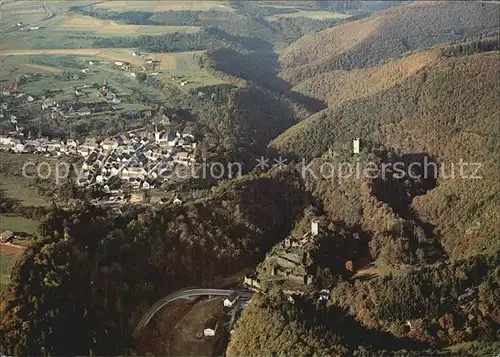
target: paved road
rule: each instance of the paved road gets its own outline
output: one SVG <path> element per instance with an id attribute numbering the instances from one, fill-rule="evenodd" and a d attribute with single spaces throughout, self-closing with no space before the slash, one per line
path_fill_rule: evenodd
<path id="1" fill-rule="evenodd" d="M 207 295 L 216 296 L 228 296 L 236 291 L 242 299 L 243 298 L 249 299 L 253 293 L 248 291 L 235 290 L 217 289 L 190 289 L 178 291 L 163 298 L 157 301 L 144 315 L 139 322 L 134 331 L 133 335 L 136 337 L 143 327 L 147 325 L 153 316 L 163 307 L 169 303 L 176 300 Z"/>

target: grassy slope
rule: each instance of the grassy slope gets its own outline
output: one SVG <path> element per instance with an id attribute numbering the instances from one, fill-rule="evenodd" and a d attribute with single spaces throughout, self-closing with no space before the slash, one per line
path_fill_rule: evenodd
<path id="1" fill-rule="evenodd" d="M 31 206 L 42 206 L 47 204 L 47 200 L 38 195 L 33 187 L 27 187 L 34 183 L 30 180 L 26 179 L 16 176 L 1 174 L 0 177 L 1 183 L 1 187 L 2 191 L 5 190 L 6 195 L 18 201 L 24 205 Z"/>
<path id="2" fill-rule="evenodd" d="M 440 178 L 438 187 L 429 193 L 414 200 L 414 210 L 423 218 L 436 225 L 442 236 L 442 243 L 449 254 L 454 257 L 460 257 L 476 251 L 493 251 L 498 248 L 498 221 L 499 187 L 495 174 L 499 168 L 498 154 L 500 150 L 498 143 L 499 124 L 498 120 L 499 102 L 499 72 L 498 51 L 458 58 L 440 59 L 394 86 L 367 97 L 353 100 L 337 107 L 332 107 L 296 125 L 275 140 L 272 145 L 282 152 L 301 157 L 320 157 L 329 147 L 339 152 L 351 151 L 351 138 L 357 137 L 391 147 L 404 154 L 425 152 L 439 158 L 449 176 L 451 172 L 451 163 L 455 163 L 457 177 L 459 160 L 482 163 L 481 180 L 455 179 Z M 469 132 L 488 133 L 488 137 Z M 351 191 L 360 188 L 354 182 Z"/>
<path id="3" fill-rule="evenodd" d="M 0 294 L 6 289 L 9 283 L 10 277 L 10 273 L 16 261 L 17 257 L 15 254 L 0 252 Z"/>
<path id="4" fill-rule="evenodd" d="M 295 84 L 297 84 L 315 75 L 337 69 L 350 69 L 376 66 L 391 58 L 398 57 L 409 51 L 428 48 L 438 44 L 472 37 L 498 30 L 498 18 L 499 4 L 463 2 L 421 2 L 396 7 L 375 13 L 370 18 L 356 21 L 308 35 L 292 44 L 280 54 L 280 62 L 284 70 L 281 76 Z"/>

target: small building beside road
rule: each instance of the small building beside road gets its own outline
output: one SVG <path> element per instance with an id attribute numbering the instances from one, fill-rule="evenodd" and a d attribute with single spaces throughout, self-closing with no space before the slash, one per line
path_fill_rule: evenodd
<path id="1" fill-rule="evenodd" d="M 215 318 L 210 318 L 205 322 L 204 327 L 203 333 L 205 337 L 213 337 L 216 335 L 218 327 L 218 320 Z"/>

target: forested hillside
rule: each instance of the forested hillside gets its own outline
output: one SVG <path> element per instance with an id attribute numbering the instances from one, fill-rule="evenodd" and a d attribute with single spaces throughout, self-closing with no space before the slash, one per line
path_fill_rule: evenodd
<path id="1" fill-rule="evenodd" d="M 426 49 L 441 43 L 460 41 L 484 35 L 498 33 L 498 13 L 500 4 L 496 3 L 455 1 L 451 2 L 419 2 L 395 7 L 372 14 L 369 18 L 348 23 L 304 36 L 280 53 L 280 62 L 283 68 L 282 77 L 295 85 L 316 75 L 334 70 L 346 70 L 377 66 L 392 58 L 397 58 L 410 51 Z"/>

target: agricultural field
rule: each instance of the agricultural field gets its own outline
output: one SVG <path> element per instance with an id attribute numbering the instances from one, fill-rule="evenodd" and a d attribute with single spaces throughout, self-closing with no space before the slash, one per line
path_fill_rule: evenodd
<path id="1" fill-rule="evenodd" d="M 170 356 L 203 356 L 207 355 L 207 351 L 214 351 L 216 340 L 214 340 L 194 337 L 203 331 L 204 323 L 208 318 L 215 316 L 215 311 L 222 305 L 222 300 L 218 298 L 208 300 L 203 300 L 194 305 L 192 308 L 184 317 L 176 327 L 171 343 L 170 350 Z"/>
<path id="2" fill-rule="evenodd" d="M 71 98 L 75 87 L 104 82 L 107 77 L 119 95 L 127 97 L 139 93 L 146 95 L 159 103 L 166 98 L 161 91 L 138 82 L 130 72 L 122 71 L 113 66 L 114 61 L 127 62 L 139 69 L 147 59 L 159 62 L 158 66 L 149 72 L 170 85 L 177 85 L 184 93 L 196 87 L 224 83 L 199 68 L 194 58 L 197 52 L 157 53 L 133 56 L 134 48 L 92 48 L 94 41 L 98 38 L 149 35 L 157 35 L 176 32 L 195 33 L 201 29 L 196 26 L 161 26 L 124 24 L 77 14 L 70 11 L 71 6 L 82 5 L 90 5 L 91 1 L 16 1 L 2 5 L 2 37 L 0 63 L 2 69 L 0 80 L 5 83 L 25 73 L 42 73 L 47 74 L 40 80 L 22 85 L 22 89 L 36 94 L 47 88 L 61 88 L 65 94 L 60 99 Z M 114 11 L 138 10 L 143 11 L 178 11 L 182 10 L 201 11 L 234 11 L 226 1 L 108 1 L 94 4 L 94 8 L 108 8 Z M 84 80 L 62 82 L 56 77 L 66 70 L 82 70 L 84 61 L 92 59 L 101 62 L 98 66 L 94 66 Z M 139 109 L 144 107 L 127 99 L 116 107 L 123 109 Z"/>
<path id="3" fill-rule="evenodd" d="M 231 12 L 235 10 L 230 7 L 228 1 L 104 1 L 93 6 L 94 8 L 105 9 L 116 11 L 127 11 L 132 8 L 136 9 L 140 9 L 143 11 L 157 12 L 164 11 L 179 11 L 183 10 L 192 11 L 208 11 L 212 10 L 219 11 L 227 11 Z"/>

